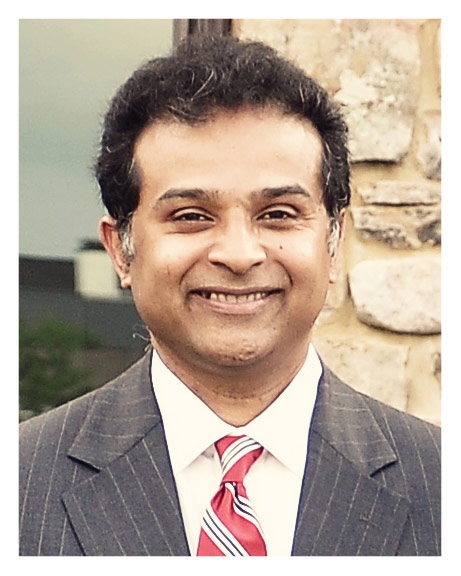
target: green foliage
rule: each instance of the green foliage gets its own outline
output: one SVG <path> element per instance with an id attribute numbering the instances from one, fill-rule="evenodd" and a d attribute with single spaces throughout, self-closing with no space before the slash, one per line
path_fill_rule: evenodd
<path id="1" fill-rule="evenodd" d="M 37 326 L 31 327 L 20 319 L 19 324 L 19 386 L 20 416 L 22 420 L 62 404 L 90 390 L 88 375 L 87 371 L 77 365 L 75 356 L 79 351 L 100 346 L 97 337 L 86 330 L 69 325 L 52 317 L 43 319 Z"/>

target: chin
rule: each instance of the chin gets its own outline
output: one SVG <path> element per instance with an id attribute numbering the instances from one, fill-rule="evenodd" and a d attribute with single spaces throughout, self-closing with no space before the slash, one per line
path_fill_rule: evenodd
<path id="1" fill-rule="evenodd" d="M 240 341 L 239 345 L 234 347 L 229 344 L 222 349 L 210 351 L 209 357 L 212 359 L 217 366 L 232 368 L 243 367 L 249 367 L 263 360 L 268 356 L 267 352 L 259 347 L 255 347 L 254 344 L 245 346 Z"/>

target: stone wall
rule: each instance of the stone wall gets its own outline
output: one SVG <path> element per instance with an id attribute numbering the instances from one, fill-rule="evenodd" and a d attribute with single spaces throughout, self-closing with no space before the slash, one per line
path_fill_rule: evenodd
<path id="1" fill-rule="evenodd" d="M 341 279 L 332 289 L 316 328 L 315 343 L 322 356 L 334 371 L 354 387 L 429 421 L 440 424 L 441 388 L 441 275 L 440 271 L 441 215 L 441 149 L 440 20 L 259 20 L 233 20 L 232 33 L 240 37 L 263 40 L 294 60 L 329 90 L 334 99 L 342 105 L 349 124 L 353 196 L 348 216 Z"/>

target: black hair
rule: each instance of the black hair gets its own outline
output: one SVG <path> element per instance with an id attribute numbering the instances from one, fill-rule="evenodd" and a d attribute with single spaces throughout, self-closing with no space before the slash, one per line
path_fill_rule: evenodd
<path id="1" fill-rule="evenodd" d="M 99 184 L 102 200 L 110 215 L 116 219 L 119 229 L 126 227 L 139 202 L 140 183 L 133 157 L 135 144 L 142 131 L 153 122 L 174 120 L 192 124 L 204 122 L 219 110 L 237 110 L 244 107 L 262 108 L 274 106 L 284 113 L 309 120 L 319 133 L 323 144 L 322 178 L 323 182 L 323 201 L 331 219 L 337 221 L 340 211 L 350 203 L 349 160 L 347 145 L 347 127 L 339 108 L 330 98 L 325 90 L 299 67 L 281 56 L 272 48 L 260 42 L 245 42 L 233 37 L 200 37 L 194 36 L 179 45 L 171 56 L 152 59 L 143 64 L 117 91 L 105 116 L 100 151 L 94 169 Z"/>

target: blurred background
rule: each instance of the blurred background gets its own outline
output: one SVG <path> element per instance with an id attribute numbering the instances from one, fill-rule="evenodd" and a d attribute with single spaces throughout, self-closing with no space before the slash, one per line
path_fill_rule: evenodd
<path id="1" fill-rule="evenodd" d="M 98 241 L 98 223 L 103 211 L 92 169 L 99 142 L 102 117 L 115 91 L 144 60 L 170 52 L 173 42 L 173 20 L 50 20 L 19 20 L 19 207 L 20 229 L 19 239 L 20 359 L 20 418 L 24 419 L 66 401 L 99 385 L 116 375 L 143 353 L 146 335 L 132 302 L 130 293 L 120 290 L 109 261 Z"/>

